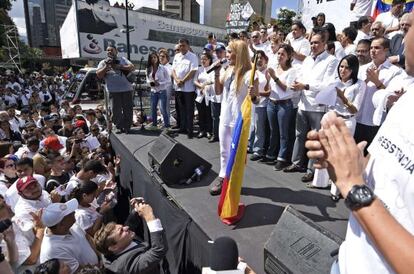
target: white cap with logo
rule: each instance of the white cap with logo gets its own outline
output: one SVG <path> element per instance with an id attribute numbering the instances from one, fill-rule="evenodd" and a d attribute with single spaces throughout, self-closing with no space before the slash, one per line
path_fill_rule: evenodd
<path id="1" fill-rule="evenodd" d="M 64 203 L 53 203 L 46 207 L 43 211 L 41 219 L 42 223 L 47 227 L 51 227 L 54 226 L 60 222 L 61 222 L 64 217 L 70 214 L 75 211 L 78 207 L 78 201 L 74 198 Z"/>

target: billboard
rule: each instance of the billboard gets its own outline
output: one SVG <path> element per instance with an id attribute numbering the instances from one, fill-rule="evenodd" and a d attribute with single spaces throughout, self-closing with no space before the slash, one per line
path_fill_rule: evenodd
<path id="1" fill-rule="evenodd" d="M 85 58 L 102 59 L 106 57 L 105 49 L 110 45 L 117 48 L 120 56 L 126 56 L 127 49 L 126 40 L 126 30 L 125 9 L 110 6 L 108 1 L 100 0 L 96 2 L 80 0 L 75 0 L 74 3 L 76 14 L 76 23 L 69 14 L 61 31 L 62 46 L 62 52 L 69 53 L 61 56 L 64 58 Z M 224 29 L 217 28 L 169 18 L 154 15 L 135 11 L 129 11 L 130 48 L 131 60 L 136 61 L 140 60 L 143 56 L 145 59 L 149 53 L 160 48 L 167 48 L 171 56 L 175 55 L 173 49 L 179 38 L 186 38 L 190 41 L 190 45 L 195 53 L 201 53 L 205 44 L 207 43 L 207 35 L 211 32 L 215 34 L 219 40 L 224 40 L 226 33 Z M 75 49 L 71 49 L 76 44 L 73 38 L 64 39 L 68 33 L 67 31 L 70 25 L 77 30 L 78 40 L 78 45 Z M 79 53 L 78 57 L 72 54 L 76 49 Z"/>

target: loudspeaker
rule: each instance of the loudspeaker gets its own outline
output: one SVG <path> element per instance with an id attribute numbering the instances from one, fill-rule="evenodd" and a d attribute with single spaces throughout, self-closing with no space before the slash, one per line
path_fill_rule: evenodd
<path id="1" fill-rule="evenodd" d="M 180 183 L 180 181 L 189 179 L 195 172 L 195 169 L 203 166 L 202 174 L 206 174 L 211 169 L 212 165 L 208 162 L 170 136 L 163 132 L 156 140 L 148 153 L 149 164 L 160 177 L 166 185 L 171 185 Z"/>
<path id="2" fill-rule="evenodd" d="M 269 274 L 282 273 L 301 273 L 312 274 L 329 273 L 332 264 L 336 259 L 337 252 L 342 241 L 340 237 L 327 230 L 309 219 L 297 211 L 292 206 L 288 205 L 282 214 L 264 248 L 264 266 L 265 272 Z"/>

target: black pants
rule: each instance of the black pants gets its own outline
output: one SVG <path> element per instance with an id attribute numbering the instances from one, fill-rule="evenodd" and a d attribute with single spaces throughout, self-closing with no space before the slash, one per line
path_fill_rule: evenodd
<path id="1" fill-rule="evenodd" d="M 114 92 L 110 94 L 112 98 L 112 120 L 115 125 L 119 129 L 129 130 L 131 128 L 133 121 L 133 104 L 132 91 L 125 92 Z"/>
<path id="2" fill-rule="evenodd" d="M 367 155 L 367 149 L 375 137 L 379 129 L 379 126 L 370 126 L 358 123 L 357 122 L 354 136 L 356 143 L 362 142 L 363 141 L 367 141 L 367 145 L 364 151 L 364 154 Z"/>
<path id="3" fill-rule="evenodd" d="M 178 106 L 180 110 L 180 130 L 183 131 L 187 131 L 188 134 L 193 134 L 193 121 L 194 117 L 195 101 L 196 94 L 194 91 L 188 92 L 179 91 L 177 92 L 178 100 Z"/>
<path id="4" fill-rule="evenodd" d="M 196 102 L 196 106 L 198 111 L 199 122 L 200 132 L 208 133 L 212 133 L 212 121 L 211 112 L 210 101 L 208 105 L 206 105 L 205 101 L 205 97 L 201 103 Z"/>
<path id="5" fill-rule="evenodd" d="M 212 120 L 213 134 L 215 138 L 219 138 L 219 126 L 221 107 L 221 103 L 211 102 L 210 102 L 212 118 Z"/>
<path id="6" fill-rule="evenodd" d="M 180 127 L 180 122 L 181 122 L 180 120 L 181 118 L 179 104 L 178 95 L 178 91 L 174 91 L 173 94 L 174 92 L 174 101 L 175 113 L 176 125 L 179 129 Z M 169 105 L 169 102 L 168 103 Z"/>

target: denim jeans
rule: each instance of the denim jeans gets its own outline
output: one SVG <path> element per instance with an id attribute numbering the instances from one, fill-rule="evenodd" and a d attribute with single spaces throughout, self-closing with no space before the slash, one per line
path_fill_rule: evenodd
<path id="1" fill-rule="evenodd" d="M 279 151 L 277 155 L 277 160 L 283 161 L 287 161 L 289 133 L 289 126 L 290 118 L 293 113 L 293 105 L 291 100 L 288 100 L 280 102 L 275 103 L 273 102 L 269 102 L 267 108 L 267 115 L 269 123 L 270 129 L 270 137 L 269 146 L 266 157 L 270 159 L 276 159 L 277 148 L 279 147 Z"/>
<path id="2" fill-rule="evenodd" d="M 254 140 L 253 149 L 254 154 L 256 154 L 260 156 L 263 156 L 265 147 L 266 137 L 266 127 L 268 122 L 267 115 L 267 108 L 265 107 L 256 107 L 255 110 L 255 120 L 256 118 L 255 127 L 255 136 Z"/>
<path id="3" fill-rule="evenodd" d="M 152 92 L 151 93 L 151 106 L 152 120 L 152 124 L 153 126 L 157 126 L 157 109 L 158 101 L 160 101 L 161 105 L 160 109 L 163 116 L 164 124 L 165 127 L 170 127 L 169 116 L 168 112 L 167 111 L 167 94 L 166 90 L 162 90 L 156 93 Z"/>

